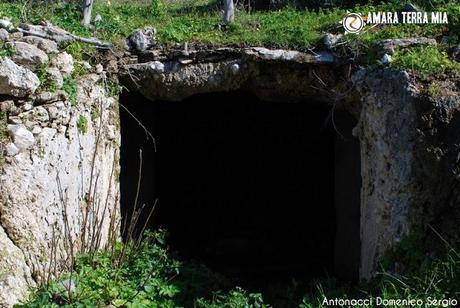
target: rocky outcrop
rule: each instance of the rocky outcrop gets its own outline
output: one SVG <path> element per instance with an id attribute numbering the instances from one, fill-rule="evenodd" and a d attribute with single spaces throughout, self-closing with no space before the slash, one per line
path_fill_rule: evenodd
<path id="1" fill-rule="evenodd" d="M 109 97 L 104 84 L 107 77 L 105 71 L 100 70 L 77 77 L 72 75 L 74 68 L 74 61 L 71 55 L 57 50 L 56 42 L 32 36 L 24 36 L 21 40 L 9 42 L 18 52 L 10 58 L 6 57 L 0 58 L 0 93 L 5 95 L 0 103 L 2 113 L 6 115 L 6 123 L 2 130 L 8 132 L 8 138 L 0 141 L 0 306 L 8 307 L 23 300 L 32 288 L 43 283 L 48 276 L 57 274 L 69 266 L 69 256 L 78 252 L 94 250 L 105 247 L 118 236 L 119 216 L 119 189 L 118 185 L 120 136 L 117 97 Z M 55 82 L 55 87 L 45 90 L 40 85 L 40 81 L 33 71 L 35 65 L 48 63 L 45 51 L 58 53 L 46 69 L 48 82 Z M 58 89 L 62 87 L 64 78 L 72 78 L 77 93 L 68 93 Z"/>

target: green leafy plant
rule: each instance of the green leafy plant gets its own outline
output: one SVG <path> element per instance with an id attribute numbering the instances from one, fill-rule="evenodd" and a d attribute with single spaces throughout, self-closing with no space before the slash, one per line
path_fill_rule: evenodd
<path id="1" fill-rule="evenodd" d="M 132 243 L 124 245 L 118 242 L 113 251 L 104 251 L 94 254 L 82 254 L 77 259 L 73 275 L 67 274 L 38 291 L 29 302 L 21 307 L 41 307 L 45 306 L 52 307 L 87 307 L 104 306 L 111 304 L 117 307 L 138 307 L 151 306 L 155 303 L 157 307 L 174 307 L 172 299 L 178 290 L 170 281 L 177 273 L 178 263 L 168 257 L 165 249 L 161 243 L 165 233 L 160 231 L 155 233 L 147 232 L 141 244 L 135 248 Z M 61 286 L 64 279 L 72 279 L 76 287 L 74 291 L 70 292 Z"/>

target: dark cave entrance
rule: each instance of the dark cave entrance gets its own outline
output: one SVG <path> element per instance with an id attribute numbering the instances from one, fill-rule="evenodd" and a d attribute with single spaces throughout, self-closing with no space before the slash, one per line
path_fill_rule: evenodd
<path id="1" fill-rule="evenodd" d="M 332 124 L 330 106 L 310 101 L 277 103 L 262 101 L 249 93 L 234 92 L 196 95 L 180 102 L 150 101 L 135 93 L 123 93 L 120 101 L 155 135 L 157 150 L 156 154 L 142 127 L 125 111 L 121 109 L 122 139 L 121 166 L 122 216 L 132 210 L 136 190 L 139 149 L 143 150 L 143 177 L 138 204 L 152 205 L 157 197 L 159 201 L 150 227 L 165 227 L 169 232 L 168 245 L 184 259 L 202 262 L 212 269 L 235 279 L 239 285 L 251 289 L 260 289 L 270 281 L 308 280 L 329 274 L 348 280 L 355 280 L 358 276 L 360 247 L 359 232 L 360 157 L 358 140 L 350 135 L 356 121 L 347 113 L 339 110 L 334 113 L 335 129 Z"/>

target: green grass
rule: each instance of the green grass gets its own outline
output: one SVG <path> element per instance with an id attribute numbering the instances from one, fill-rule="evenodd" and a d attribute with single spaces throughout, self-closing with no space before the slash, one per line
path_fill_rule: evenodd
<path id="1" fill-rule="evenodd" d="M 415 47 L 411 49 L 403 51 L 397 51 L 394 56 L 394 61 L 392 62 L 392 66 L 418 72 L 424 76 L 433 75 L 453 73 L 460 73 L 460 63 L 449 59 L 447 53 L 441 49 L 443 47 L 433 46 L 424 46 L 420 47 Z"/>
<path id="2" fill-rule="evenodd" d="M 159 42 L 166 45 L 185 42 L 209 45 L 230 46 L 260 46 L 286 48 L 305 50 L 316 44 L 323 34 L 337 27 L 346 10 L 339 8 L 319 11 L 299 10 L 288 8 L 277 11 L 248 13 L 242 10 L 237 10 L 235 22 L 227 29 L 221 30 L 217 27 L 221 21 L 221 8 L 218 2 L 211 0 L 189 1 L 171 1 L 152 7 L 149 1 L 135 1 L 128 5 L 122 1 L 114 1 L 109 5 L 106 0 L 96 1 L 93 13 L 102 15 L 102 22 L 92 31 L 80 25 L 80 9 L 72 5 L 52 5 L 26 6 L 25 15 L 21 15 L 21 4 L 0 3 L 0 14 L 12 16 L 16 23 L 26 16 L 28 22 L 38 22 L 45 19 L 75 34 L 85 36 L 95 35 L 101 39 L 110 41 L 121 47 L 122 40 L 136 29 L 150 24 L 157 28 Z M 373 42 L 379 39 L 415 36 L 439 36 L 451 29 L 451 42 L 458 42 L 460 15 L 460 4 L 449 0 L 446 5 L 443 1 L 425 1 L 425 8 L 433 10 L 428 3 L 436 3 L 437 9 L 448 11 L 450 20 L 449 26 L 441 25 L 404 25 L 388 26 L 381 29 L 374 28 L 359 35 L 348 35 L 347 39 L 353 47 L 365 53 L 371 49 Z M 402 7 L 403 3 L 392 1 L 376 6 L 357 6 L 353 11 L 365 14 L 370 10 L 383 11 L 394 11 Z M 67 51 L 81 61 L 82 55 L 90 57 L 94 54 L 87 45 L 73 44 Z"/>

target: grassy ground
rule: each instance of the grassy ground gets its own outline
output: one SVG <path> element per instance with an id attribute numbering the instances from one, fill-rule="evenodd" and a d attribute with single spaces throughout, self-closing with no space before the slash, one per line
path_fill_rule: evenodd
<path id="1" fill-rule="evenodd" d="M 153 25 L 158 31 L 157 36 L 159 43 L 166 45 L 186 42 L 214 46 L 263 46 L 277 48 L 288 48 L 300 50 L 307 50 L 317 45 L 320 38 L 327 32 L 341 31 L 339 23 L 346 10 L 342 8 L 322 10 L 299 10 L 288 8 L 276 11 L 248 12 L 241 8 L 237 10 L 235 22 L 225 30 L 218 28 L 222 15 L 220 0 L 164 0 L 152 6 L 151 1 L 145 0 L 124 1 L 120 0 L 100 0 L 95 2 L 93 14 L 101 14 L 102 20 L 93 30 L 80 26 L 80 9 L 72 5 L 57 5 L 43 4 L 36 6 L 0 1 L 0 14 L 12 17 L 15 22 L 25 21 L 35 23 L 45 19 L 75 34 L 86 36 L 95 36 L 113 43 L 119 47 L 123 47 L 123 39 L 136 29 L 148 25 Z M 440 39 L 444 36 L 449 38 L 435 48 L 420 48 L 395 55 L 393 66 L 417 71 L 427 74 L 449 73 L 453 71 L 460 71 L 459 66 L 447 58 L 446 53 L 451 46 L 460 42 L 460 4 L 456 1 L 429 1 L 421 0 L 425 5 L 424 9 L 428 11 L 439 10 L 448 12 L 449 25 L 396 25 L 370 28 L 359 35 L 347 35 L 345 39 L 346 43 L 339 48 L 345 50 L 345 46 L 356 55 L 362 56 L 366 64 L 374 64 L 378 62 L 374 55 L 372 48 L 376 40 L 388 38 L 399 38 L 419 36 L 434 37 Z M 404 2 L 391 1 L 377 6 L 357 6 L 352 10 L 366 15 L 368 11 L 396 11 L 402 8 Z M 78 45 L 70 47 L 72 54 L 78 57 L 85 53 L 91 54 L 91 47 Z M 436 61 L 426 61 L 433 56 Z"/>
<path id="2" fill-rule="evenodd" d="M 157 28 L 159 41 L 165 44 L 174 43 L 193 42 L 214 45 L 235 45 L 240 46 L 259 45 L 284 48 L 307 49 L 314 45 L 325 32 L 332 31 L 337 27 L 342 16 L 346 13 L 345 9 L 334 9 L 314 11 L 292 9 L 288 8 L 278 11 L 249 13 L 243 10 L 237 10 L 235 23 L 228 29 L 224 31 L 217 29 L 222 15 L 220 1 L 210 0 L 170 0 L 160 4 L 158 9 L 151 9 L 150 3 L 143 0 L 132 1 L 128 3 L 118 0 L 101 0 L 95 2 L 94 15 L 98 14 L 102 15 L 102 21 L 95 30 L 89 30 L 80 26 L 80 10 L 71 6 L 42 5 L 33 7 L 29 6 L 24 7 L 20 4 L 0 3 L 0 14 L 11 16 L 17 21 L 24 20 L 35 22 L 46 19 L 74 33 L 82 35 L 95 35 L 103 39 L 118 43 L 135 29 L 151 24 Z M 381 38 L 400 37 L 417 35 L 438 36 L 446 31 L 446 27 L 437 25 L 409 26 L 399 25 L 381 28 L 376 28 L 358 37 L 364 45 Z M 395 2 L 374 7 L 370 6 L 357 7 L 354 11 L 365 13 L 370 10 L 385 10 L 394 11 L 403 6 Z M 441 5 L 441 9 L 447 9 L 453 20 L 449 27 L 453 27 L 460 17 L 460 5 L 452 1 L 451 4 Z M 349 35 L 350 40 L 357 38 Z M 452 39 L 458 41 L 458 37 Z"/>

